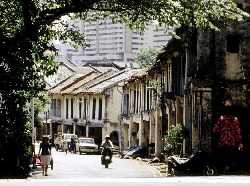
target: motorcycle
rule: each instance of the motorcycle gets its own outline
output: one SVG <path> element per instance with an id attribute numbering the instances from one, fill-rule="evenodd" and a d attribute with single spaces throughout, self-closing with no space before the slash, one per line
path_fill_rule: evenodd
<path id="1" fill-rule="evenodd" d="M 104 168 L 108 168 L 109 165 L 112 161 L 112 150 L 113 149 L 109 148 L 105 147 L 107 148 L 102 148 L 101 157 L 101 161 L 102 165 L 103 165 L 106 167 Z"/>
<path id="2" fill-rule="evenodd" d="M 211 158 L 209 154 L 204 152 L 198 152 L 194 154 L 193 154 L 189 157 L 185 158 L 181 158 L 177 156 L 172 156 L 168 157 L 167 164 L 168 162 L 168 173 L 171 175 L 177 175 L 175 176 L 182 175 L 201 175 L 212 176 L 216 174 L 217 172 L 217 168 L 214 163 L 213 158 Z"/>
<path id="3" fill-rule="evenodd" d="M 199 151 L 186 158 L 181 158 L 176 156 L 172 156 L 168 157 L 167 164 L 168 162 L 168 173 L 171 175 L 197 175 L 212 176 L 220 174 L 227 174 L 234 173 L 234 174 L 241 170 L 249 170 L 250 165 L 249 156 L 249 155 L 243 153 L 237 158 L 231 161 L 223 161 L 218 154 L 214 153 L 210 153 Z"/>

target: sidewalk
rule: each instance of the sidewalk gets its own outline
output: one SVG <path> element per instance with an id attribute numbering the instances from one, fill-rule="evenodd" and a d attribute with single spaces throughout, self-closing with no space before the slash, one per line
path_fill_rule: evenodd
<path id="1" fill-rule="evenodd" d="M 158 171 L 159 176 L 164 177 L 166 177 L 168 175 L 167 170 L 167 164 L 163 162 L 155 161 L 154 163 L 153 159 L 147 158 L 138 158 L 140 157 L 136 158 L 136 160 L 141 161 L 146 163 L 155 169 L 156 169 L 157 173 Z"/>

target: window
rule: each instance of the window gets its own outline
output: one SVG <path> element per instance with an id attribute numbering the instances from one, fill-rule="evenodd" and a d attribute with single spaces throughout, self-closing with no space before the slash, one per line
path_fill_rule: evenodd
<path id="1" fill-rule="evenodd" d="M 84 102 L 84 117 L 86 120 L 87 114 L 87 99 L 85 97 Z"/>
<path id="2" fill-rule="evenodd" d="M 99 107 L 98 120 L 102 120 L 102 98 L 99 98 Z"/>
<path id="3" fill-rule="evenodd" d="M 146 104 L 147 102 L 146 106 L 146 110 L 149 111 L 150 107 L 150 94 L 149 96 L 150 92 L 150 89 L 147 89 L 146 92 Z M 149 82 L 147 82 L 147 86 L 149 87 Z"/>
<path id="4" fill-rule="evenodd" d="M 73 103 L 74 105 L 73 101 L 74 101 L 72 97 L 71 102 L 71 118 L 73 118 L 74 109 L 73 106 L 74 106 Z"/>
<path id="5" fill-rule="evenodd" d="M 237 35 L 228 35 L 227 38 L 227 52 L 234 53 L 239 53 L 240 43 L 240 37 Z"/>
<path id="6" fill-rule="evenodd" d="M 93 104 L 92 115 L 92 119 L 95 119 L 95 115 L 96 107 L 96 100 L 97 99 L 93 98 Z"/>
<path id="7" fill-rule="evenodd" d="M 58 99 L 56 101 L 56 115 L 57 117 L 61 117 L 61 101 L 62 100 Z"/>
<path id="8" fill-rule="evenodd" d="M 79 98 L 79 118 L 82 118 L 82 98 Z"/>
<path id="9" fill-rule="evenodd" d="M 129 113 L 129 94 L 124 94 L 123 101 L 123 113 L 124 115 L 128 115 Z"/>
<path id="10" fill-rule="evenodd" d="M 68 119 L 68 115 L 69 105 L 69 101 L 70 100 L 66 99 L 66 119 Z"/>
<path id="11" fill-rule="evenodd" d="M 51 102 L 51 109 L 50 107 L 52 114 L 52 116 L 56 116 L 56 99 L 52 99 Z"/>
<path id="12" fill-rule="evenodd" d="M 133 91 L 134 94 L 133 99 L 134 97 L 133 104 L 133 113 L 135 113 L 136 109 L 135 111 L 136 103 L 136 90 Z"/>

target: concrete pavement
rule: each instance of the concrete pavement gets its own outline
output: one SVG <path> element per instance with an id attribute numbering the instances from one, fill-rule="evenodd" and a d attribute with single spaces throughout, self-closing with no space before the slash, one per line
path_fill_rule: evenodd
<path id="1" fill-rule="evenodd" d="M 100 160 L 100 155 L 83 155 L 60 152 L 53 151 L 54 167 L 54 171 L 49 170 L 48 172 L 49 176 L 47 177 L 41 175 L 41 171 L 36 171 L 34 174 L 33 179 L 50 179 L 63 178 L 63 179 L 67 178 L 71 179 L 86 178 L 148 178 L 159 177 L 158 171 L 154 168 L 147 164 L 147 163 L 135 160 L 125 159 L 120 159 L 116 157 L 113 157 L 113 161 L 108 169 L 105 169 L 103 165 L 101 165 Z"/>
<path id="2" fill-rule="evenodd" d="M 250 186 L 250 177 L 244 176 L 221 176 L 219 177 L 177 177 L 155 178 L 61 178 L 51 179 L 53 178 L 43 179 L 9 180 L 0 180 L 0 185 L 3 186 L 62 186 L 89 186 L 87 185 L 96 186 L 239 186 L 237 185 L 246 186 Z"/>
<path id="3" fill-rule="evenodd" d="M 232 176 L 198 177 L 159 177 L 156 172 L 155 169 L 143 162 L 135 160 L 127 160 L 115 158 L 110 168 L 106 169 L 100 164 L 100 155 L 90 155 L 66 154 L 62 152 L 53 152 L 55 166 L 53 171 L 49 170 L 49 176 L 46 177 L 41 175 L 41 171 L 38 171 L 33 177 L 26 179 L 4 179 L 0 180 L 0 186 L 84 186 L 92 185 L 90 186 L 236 186 L 240 185 L 245 186 L 250 186 L 250 176 Z"/>

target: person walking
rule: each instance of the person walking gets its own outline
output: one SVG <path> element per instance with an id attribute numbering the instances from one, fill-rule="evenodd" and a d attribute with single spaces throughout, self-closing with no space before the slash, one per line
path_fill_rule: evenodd
<path id="1" fill-rule="evenodd" d="M 44 136 L 41 145 L 40 143 L 39 153 L 38 153 L 40 157 L 41 155 L 42 172 L 43 170 L 42 174 L 46 176 L 48 176 L 47 172 L 48 168 L 49 163 L 50 165 L 51 157 L 51 145 L 49 143 L 49 139 L 46 135 L 45 138 Z"/>

